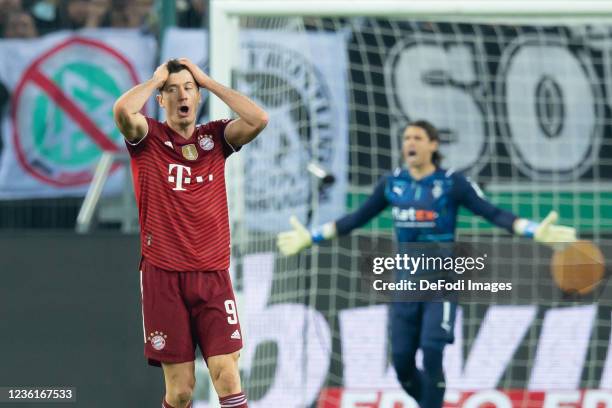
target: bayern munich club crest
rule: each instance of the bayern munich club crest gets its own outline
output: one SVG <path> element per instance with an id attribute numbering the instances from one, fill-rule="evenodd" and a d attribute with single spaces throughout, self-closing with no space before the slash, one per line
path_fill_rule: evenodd
<path id="1" fill-rule="evenodd" d="M 165 348 L 166 342 L 167 335 L 166 335 L 162 332 L 155 331 L 154 333 L 150 333 L 150 335 L 147 339 L 151 344 L 154 349 L 158 351 L 159 351 Z"/>
<path id="2" fill-rule="evenodd" d="M 209 151 L 213 149 L 214 147 L 214 142 L 212 136 L 213 135 L 201 135 L 199 136 L 198 137 L 198 143 L 201 148 L 205 151 Z"/>

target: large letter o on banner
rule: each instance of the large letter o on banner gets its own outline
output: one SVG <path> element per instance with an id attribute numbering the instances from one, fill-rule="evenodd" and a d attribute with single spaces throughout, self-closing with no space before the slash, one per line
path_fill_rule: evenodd
<path id="1" fill-rule="evenodd" d="M 512 157 L 513 164 L 535 180 L 561 176 L 567 179 L 575 179 L 592 166 L 601 141 L 602 133 L 601 120 L 604 110 L 602 93 L 588 56 L 574 53 L 563 40 L 558 38 L 521 37 L 506 49 L 501 59 L 497 83 L 499 91 L 497 105 L 501 124 L 500 128 Z"/>

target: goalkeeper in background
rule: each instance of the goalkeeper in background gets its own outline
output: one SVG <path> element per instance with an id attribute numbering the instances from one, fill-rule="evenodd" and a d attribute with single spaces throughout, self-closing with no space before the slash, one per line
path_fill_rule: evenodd
<path id="1" fill-rule="evenodd" d="M 294 216 L 290 221 L 294 229 L 279 234 L 277 245 L 284 255 L 293 255 L 315 243 L 350 233 L 353 229 L 363 226 L 391 204 L 395 233 L 398 243 L 423 242 L 454 242 L 458 210 L 461 206 L 516 235 L 532 238 L 538 242 L 551 245 L 576 241 L 575 228 L 555 225 L 557 214 L 553 211 L 540 223 L 519 217 L 488 202 L 478 187 L 461 174 L 440 167 L 439 138 L 436 128 L 427 121 L 419 120 L 407 126 L 403 134 L 402 154 L 405 165 L 383 176 L 376 185 L 372 194 L 358 210 L 309 232 Z M 443 368 L 443 348 L 454 341 L 454 324 L 457 302 L 414 301 L 416 302 L 391 302 L 390 317 L 392 360 L 400 383 L 404 390 L 418 402 L 421 408 L 442 408 L 444 399 L 445 383 Z M 415 356 L 419 347 L 423 353 L 423 370 L 416 369 Z"/>

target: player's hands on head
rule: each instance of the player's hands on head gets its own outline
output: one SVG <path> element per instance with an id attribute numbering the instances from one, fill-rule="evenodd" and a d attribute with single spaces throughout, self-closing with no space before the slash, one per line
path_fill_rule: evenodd
<path id="1" fill-rule="evenodd" d="M 178 61 L 182 64 L 186 66 L 192 74 L 198 85 L 203 88 L 207 88 L 207 85 L 211 79 L 206 73 L 204 73 L 201 68 L 186 58 L 179 58 Z"/>
<path id="2" fill-rule="evenodd" d="M 576 241 L 576 229 L 572 227 L 557 225 L 558 215 L 556 211 L 552 211 L 539 223 L 534 232 L 534 240 L 550 247 L 555 250 L 563 250 L 567 245 Z"/>
<path id="3" fill-rule="evenodd" d="M 153 74 L 152 78 L 156 84 L 158 88 L 162 87 L 168 78 L 169 76 L 169 72 L 167 68 L 167 62 L 163 63 L 157 67 Z"/>
<path id="4" fill-rule="evenodd" d="M 292 230 L 279 233 L 277 237 L 277 245 L 280 251 L 283 255 L 288 256 L 296 254 L 312 245 L 312 238 L 311 234 L 299 221 L 296 216 L 291 216 L 289 220 L 293 228 Z"/>

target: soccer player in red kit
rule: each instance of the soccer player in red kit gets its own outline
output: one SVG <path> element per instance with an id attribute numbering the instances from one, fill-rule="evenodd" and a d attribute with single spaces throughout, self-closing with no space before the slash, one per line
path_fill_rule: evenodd
<path id="1" fill-rule="evenodd" d="M 233 291 L 228 271 L 230 254 L 229 223 L 224 174 L 224 165 L 227 157 L 255 138 L 267 124 L 268 117 L 265 111 L 245 96 L 214 81 L 188 59 L 169 60 L 157 68 L 151 79 L 130 89 L 117 100 L 113 108 L 115 122 L 125 138 L 130 155 L 141 230 L 141 258 L 140 269 L 145 354 L 151 365 L 162 365 L 166 389 L 162 407 L 190 408 L 195 379 L 195 346 L 199 346 L 208 366 L 222 408 L 246 408 L 248 403 L 241 387 L 237 361 L 243 343 Z M 200 87 L 206 89 L 221 99 L 237 114 L 238 119 L 213 121 L 196 126 L 196 112 L 201 99 Z M 154 91 L 158 91 L 157 100 L 166 113 L 166 121 L 162 123 L 142 115 L 140 111 Z"/>

